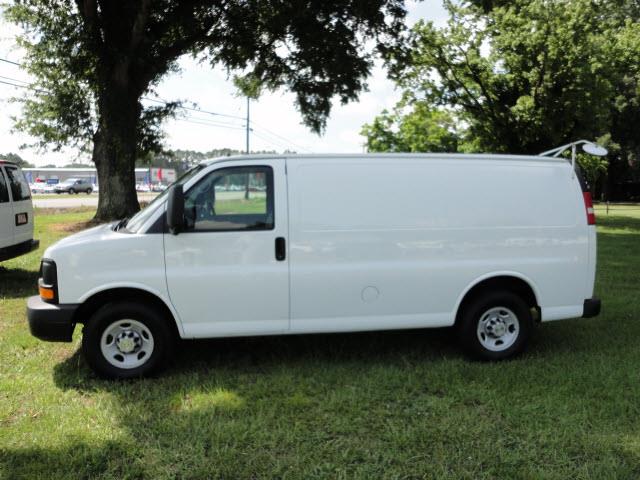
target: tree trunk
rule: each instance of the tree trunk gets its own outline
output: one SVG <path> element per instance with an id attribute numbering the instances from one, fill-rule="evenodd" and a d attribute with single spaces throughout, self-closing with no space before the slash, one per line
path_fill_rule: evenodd
<path id="1" fill-rule="evenodd" d="M 107 88 L 99 100 L 99 126 L 94 136 L 93 159 L 97 169 L 99 185 L 99 197 L 98 206 L 94 221 L 99 222 L 104 222 L 131 216 L 140 209 L 135 188 L 135 166 L 137 147 L 137 139 L 138 125 L 141 109 L 137 95 L 121 88 Z"/>

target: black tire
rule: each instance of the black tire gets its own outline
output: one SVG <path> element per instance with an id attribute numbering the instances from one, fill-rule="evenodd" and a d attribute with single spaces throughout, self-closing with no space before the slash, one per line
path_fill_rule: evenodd
<path id="1" fill-rule="evenodd" d="M 89 195 L 92 193 L 92 189 L 90 188 L 86 190 L 86 194 Z"/>
<path id="2" fill-rule="evenodd" d="M 107 304 L 94 313 L 86 324 L 83 331 L 82 348 L 83 354 L 87 362 L 96 373 L 103 377 L 117 379 L 137 378 L 150 375 L 161 371 L 169 362 L 173 356 L 176 340 L 174 332 L 169 323 L 169 319 L 161 312 L 150 306 L 130 301 L 123 301 Z M 151 334 L 153 342 L 153 349 L 143 364 L 134 368 L 124 368 L 118 367 L 109 362 L 103 353 L 101 347 L 101 342 L 103 334 L 113 323 L 122 320 L 134 320 L 144 325 Z"/>
<path id="3" fill-rule="evenodd" d="M 68 191 L 69 194 L 74 194 L 76 193 L 74 189 L 72 188 L 71 187 Z"/>
<path id="4" fill-rule="evenodd" d="M 533 329 L 533 319 L 530 308 L 521 297 L 509 291 L 496 291 L 477 296 L 464 306 L 456 326 L 460 342 L 468 354 L 475 358 L 485 360 L 501 360 L 513 357 L 523 352 L 527 345 Z M 511 312 L 515 315 L 519 328 L 514 328 L 515 338 L 508 347 L 497 351 L 491 350 L 484 345 L 480 337 L 486 338 L 485 343 L 499 343 L 502 337 L 495 338 L 487 336 L 483 327 L 481 334 L 478 332 L 479 324 L 487 315 L 490 310 L 501 306 L 508 319 Z M 494 348 L 502 348 L 502 345 L 494 345 Z M 509 343 L 502 342 L 505 346 Z"/>

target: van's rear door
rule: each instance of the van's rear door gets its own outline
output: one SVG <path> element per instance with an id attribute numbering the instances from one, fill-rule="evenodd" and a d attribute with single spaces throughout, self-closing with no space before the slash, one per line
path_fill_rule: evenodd
<path id="1" fill-rule="evenodd" d="M 14 234 L 13 243 L 18 244 L 31 241 L 33 238 L 34 225 L 33 216 L 33 209 L 30 189 L 22 171 L 16 165 L 5 165 L 5 169 L 6 175 L 13 201 L 13 216 Z"/>
<path id="2" fill-rule="evenodd" d="M 14 227 L 13 208 L 10 199 L 9 190 L 6 177 L 4 172 L 4 168 L 0 164 L 0 249 L 13 245 Z"/>

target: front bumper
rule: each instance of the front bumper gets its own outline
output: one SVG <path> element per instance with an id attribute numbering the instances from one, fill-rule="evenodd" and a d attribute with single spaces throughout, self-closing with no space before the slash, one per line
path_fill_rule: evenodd
<path id="1" fill-rule="evenodd" d="M 79 305 L 75 304 L 69 304 L 57 305 L 44 302 L 39 296 L 31 296 L 27 302 L 27 314 L 29 326 L 32 335 L 42 340 L 60 342 L 71 342 L 75 324 L 73 320 L 74 315 Z"/>
<path id="2" fill-rule="evenodd" d="M 601 308 L 601 300 L 597 298 L 585 299 L 584 302 L 583 313 L 582 318 L 590 318 L 599 315 Z"/>
<path id="3" fill-rule="evenodd" d="M 0 248 L 0 262 L 26 254 L 39 248 L 39 240 L 33 240 L 33 239 L 13 245 L 8 247 Z"/>

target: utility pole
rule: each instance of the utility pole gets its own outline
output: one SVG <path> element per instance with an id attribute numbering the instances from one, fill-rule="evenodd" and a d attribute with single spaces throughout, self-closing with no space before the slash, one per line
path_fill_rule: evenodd
<path id="1" fill-rule="evenodd" d="M 250 99 L 247 95 L 247 105 L 246 128 L 246 154 L 248 155 L 250 152 L 250 142 L 249 144 L 250 138 Z M 244 197 L 247 201 L 249 198 L 250 176 L 249 174 L 246 175 L 245 192 Z"/>
<path id="2" fill-rule="evenodd" d="M 246 121 L 246 154 L 250 154 L 250 99 L 247 95 L 247 100 Z"/>

